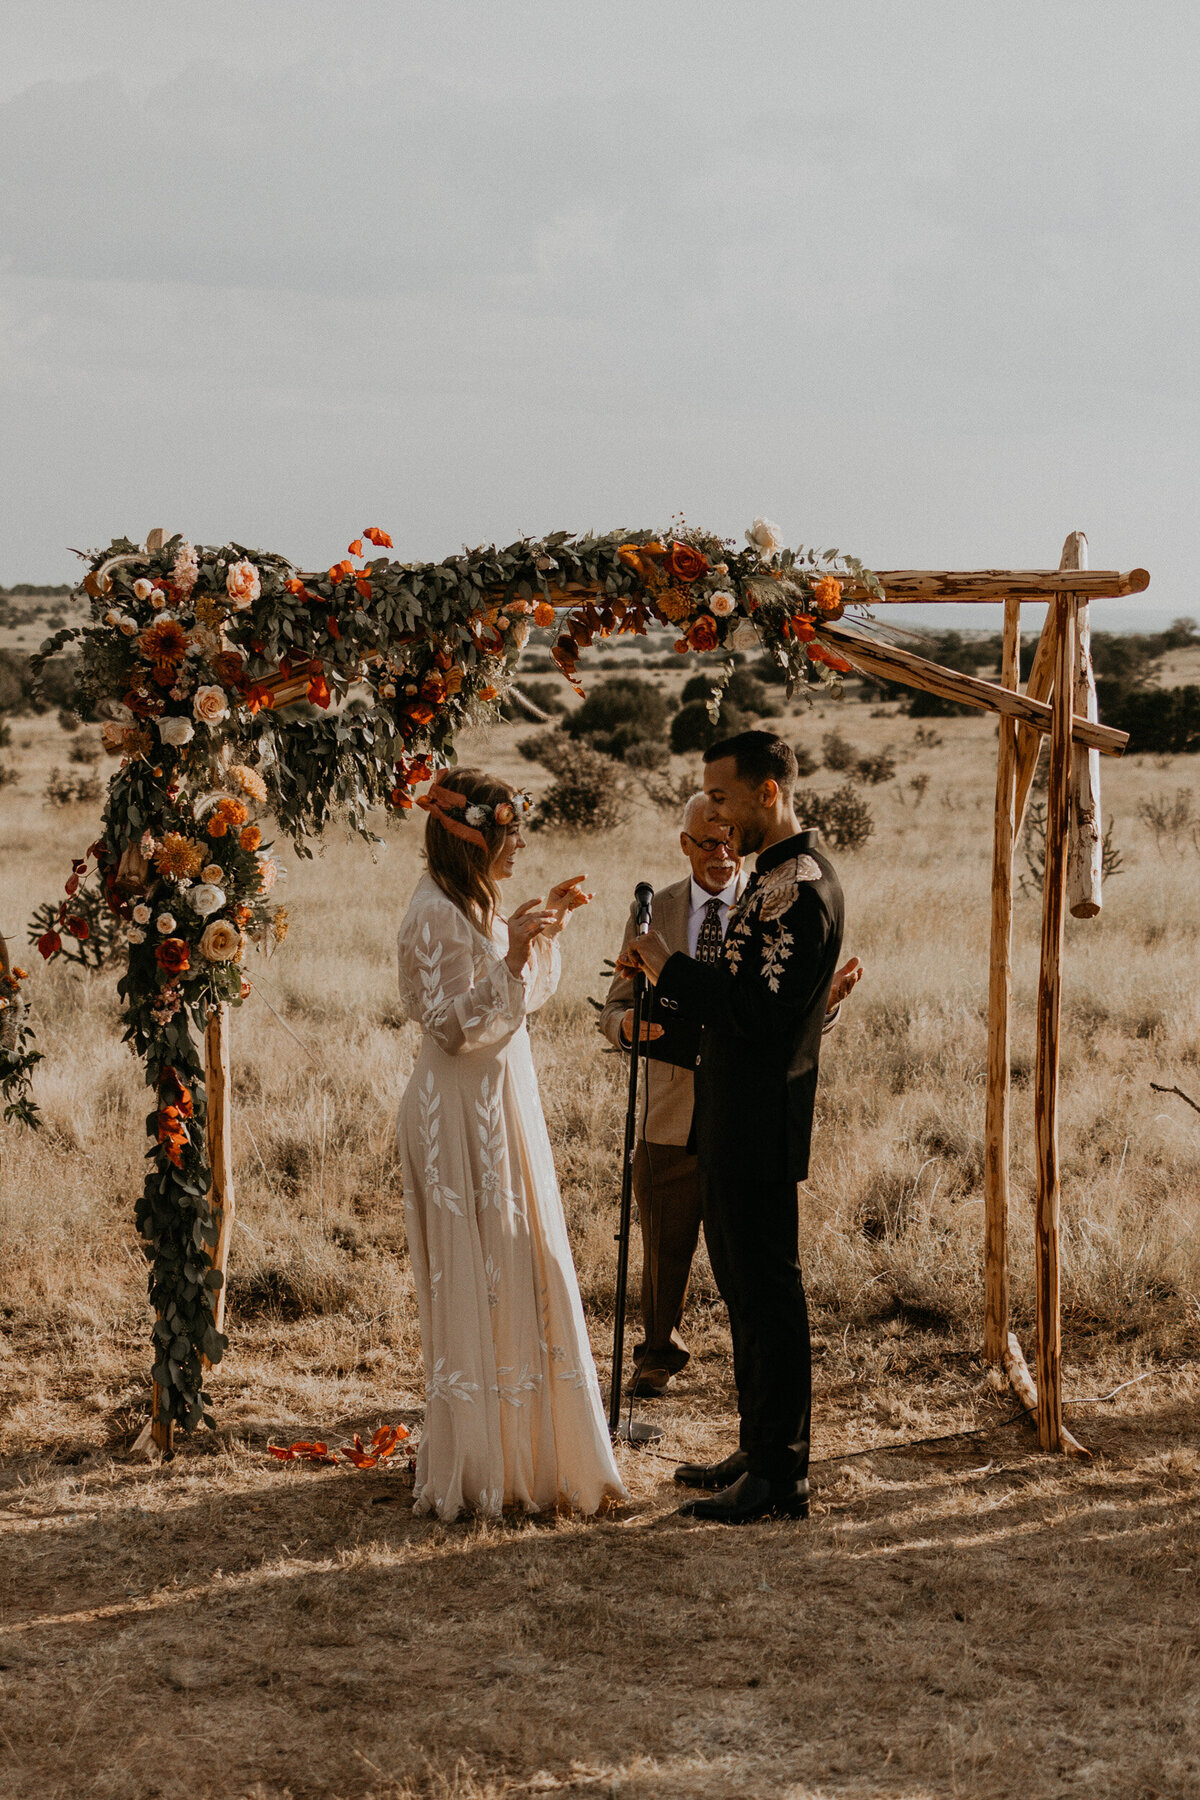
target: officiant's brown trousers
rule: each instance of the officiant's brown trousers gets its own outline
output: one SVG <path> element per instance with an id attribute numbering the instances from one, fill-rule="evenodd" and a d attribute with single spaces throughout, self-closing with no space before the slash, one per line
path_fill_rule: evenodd
<path id="1" fill-rule="evenodd" d="M 638 1208 L 643 1254 L 641 1300 L 644 1337 L 633 1353 L 638 1372 L 675 1374 L 685 1366 L 691 1356 L 680 1329 L 701 1221 L 701 1197 L 697 1157 L 681 1146 L 653 1143 L 643 1139 L 637 1144 L 633 1169 L 633 1189 Z"/>

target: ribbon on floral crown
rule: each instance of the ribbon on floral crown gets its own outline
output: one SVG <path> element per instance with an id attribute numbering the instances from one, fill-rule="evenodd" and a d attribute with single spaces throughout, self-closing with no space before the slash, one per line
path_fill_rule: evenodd
<path id="1" fill-rule="evenodd" d="M 444 808 L 451 807 L 466 809 L 467 797 L 442 785 L 440 771 L 427 794 L 417 796 L 416 803 L 419 808 L 431 814 L 450 834 L 487 850 L 488 844 L 482 833 L 464 822 L 452 817 Z"/>

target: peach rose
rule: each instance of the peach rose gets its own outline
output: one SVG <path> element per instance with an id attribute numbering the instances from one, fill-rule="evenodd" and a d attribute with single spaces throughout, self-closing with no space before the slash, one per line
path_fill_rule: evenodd
<path id="1" fill-rule="evenodd" d="M 242 560 L 229 566 L 226 573 L 226 591 L 236 610 L 244 610 L 260 597 L 261 585 L 259 574 L 254 564 L 247 560 Z"/>
<path id="2" fill-rule="evenodd" d="M 233 924 L 226 919 L 215 919 L 208 924 L 200 940 L 199 948 L 202 955 L 208 960 L 214 962 L 227 962 L 240 959 L 242 945 L 241 935 Z"/>
<path id="3" fill-rule="evenodd" d="M 736 603 L 734 595 L 727 591 L 719 591 L 710 596 L 709 604 L 713 614 L 721 618 L 730 616 L 735 611 Z"/>
<path id="4" fill-rule="evenodd" d="M 193 702 L 193 713 L 198 720 L 212 726 L 219 724 L 228 716 L 228 708 L 225 691 L 217 685 L 204 685 L 197 689 Z"/>

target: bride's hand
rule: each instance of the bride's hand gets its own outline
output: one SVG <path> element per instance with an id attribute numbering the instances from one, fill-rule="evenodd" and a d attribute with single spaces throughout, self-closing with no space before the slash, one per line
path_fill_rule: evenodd
<path id="1" fill-rule="evenodd" d="M 512 913 L 508 920 L 509 947 L 504 961 L 514 975 L 520 976 L 529 958 L 530 946 L 535 939 L 558 921 L 558 914 L 544 908 L 539 897 L 526 902 Z"/>
<path id="2" fill-rule="evenodd" d="M 557 923 L 546 934 L 554 937 L 562 929 L 571 912 L 588 904 L 594 896 L 583 891 L 581 885 L 587 879 L 584 873 L 558 883 L 551 889 L 546 902 L 546 907 L 556 915 Z"/>

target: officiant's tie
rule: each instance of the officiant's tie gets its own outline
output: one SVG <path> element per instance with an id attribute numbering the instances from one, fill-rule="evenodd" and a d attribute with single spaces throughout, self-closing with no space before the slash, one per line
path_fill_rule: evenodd
<path id="1" fill-rule="evenodd" d="M 697 943 L 696 958 L 701 963 L 715 963 L 721 960 L 723 939 L 720 917 L 721 898 L 715 895 L 707 902 Z"/>

